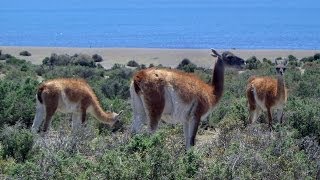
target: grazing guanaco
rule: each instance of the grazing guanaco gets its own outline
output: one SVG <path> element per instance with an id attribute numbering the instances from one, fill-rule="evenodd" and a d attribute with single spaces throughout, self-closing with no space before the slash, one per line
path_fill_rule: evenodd
<path id="1" fill-rule="evenodd" d="M 212 49 L 213 54 L 210 54 L 214 57 L 218 57 L 214 67 L 212 82 L 208 84 L 201 80 L 195 75 L 190 73 L 186 73 L 181 71 L 168 69 L 157 69 L 153 68 L 141 70 L 134 75 L 130 90 L 133 112 L 132 133 L 139 133 L 141 130 L 144 123 L 148 123 L 150 132 L 153 133 L 157 128 L 160 119 L 174 124 L 177 123 L 182 123 L 183 127 L 186 147 L 188 149 L 195 144 L 195 139 L 199 124 L 201 120 L 206 118 L 209 113 L 213 111 L 214 106 L 218 103 L 223 93 L 224 79 L 224 64 L 221 55 Z"/>
<path id="2" fill-rule="evenodd" d="M 50 125 L 52 117 L 57 110 L 64 113 L 72 113 L 72 128 L 73 130 L 79 127 L 79 125 L 85 123 L 86 119 L 86 112 L 90 113 L 97 119 L 104 123 L 112 125 L 118 120 L 118 114 L 111 112 L 104 112 L 95 94 L 91 88 L 84 79 L 63 78 L 65 79 L 57 79 L 49 80 L 41 84 L 38 89 L 36 97 L 36 113 L 32 127 L 33 132 L 40 132 L 40 127 L 43 122 L 43 131 L 46 133 Z"/>
<path id="3" fill-rule="evenodd" d="M 249 82 L 247 86 L 246 93 L 248 101 L 250 114 L 249 117 L 249 123 L 255 122 L 259 116 L 261 111 L 266 111 L 268 116 L 269 126 L 272 130 L 272 110 L 276 109 L 278 110 L 277 114 L 277 118 L 280 123 L 282 123 L 283 113 L 283 109 L 285 104 L 287 100 L 287 90 L 285 84 L 284 75 L 288 61 L 286 59 L 282 60 L 275 60 L 276 66 L 277 78 L 267 77 L 253 77 L 249 78 Z"/>

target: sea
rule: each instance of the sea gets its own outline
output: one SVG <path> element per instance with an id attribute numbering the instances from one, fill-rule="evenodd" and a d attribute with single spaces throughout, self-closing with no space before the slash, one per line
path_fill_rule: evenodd
<path id="1" fill-rule="evenodd" d="M 198 49 L 207 48 L 230 49 L 320 49 L 320 0 L 184 0 L 54 0 L 29 0 L 25 1 L 19 0 L 0 0 L 0 46 L 38 46 L 61 47 L 106 47 L 151 48 L 193 48 Z"/>

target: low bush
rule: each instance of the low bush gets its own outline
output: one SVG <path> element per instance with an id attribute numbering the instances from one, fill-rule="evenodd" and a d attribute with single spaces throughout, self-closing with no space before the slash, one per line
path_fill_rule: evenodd
<path id="1" fill-rule="evenodd" d="M 32 148 L 34 142 L 32 133 L 29 130 L 19 127 L 19 125 L 15 125 L 17 126 L 5 127 L 2 129 L 0 139 L 2 147 L 3 155 L 2 153 L 3 158 L 7 158 L 10 157 L 14 158 L 17 162 L 23 162 L 27 159 L 30 152 Z"/>
<path id="2" fill-rule="evenodd" d="M 0 81 L 0 127 L 6 125 L 4 124 L 10 125 L 15 125 L 18 121 L 22 123 L 28 127 L 31 126 L 33 120 L 35 109 L 35 95 L 36 89 L 38 82 L 32 79 L 28 78 L 27 79 L 18 81 L 4 80 Z"/>
<path id="3" fill-rule="evenodd" d="M 177 69 L 182 70 L 186 72 L 194 72 L 196 70 L 197 66 L 190 61 L 190 60 L 186 58 L 182 60 L 177 67 Z"/>
<path id="4" fill-rule="evenodd" d="M 318 137 L 318 141 L 320 144 L 320 106 L 318 106 L 318 100 L 314 99 L 305 99 L 307 98 L 302 99 L 297 97 L 291 98 L 290 98 L 287 104 L 286 111 L 286 115 L 288 123 L 289 124 L 294 128 L 297 129 L 298 135 L 297 139 L 298 138 L 309 136 L 311 136 Z"/>
<path id="5" fill-rule="evenodd" d="M 56 66 L 76 65 L 77 65 L 89 67 L 93 67 L 92 68 L 96 67 L 95 61 L 93 58 L 93 56 L 92 57 L 86 54 L 75 54 L 72 56 L 65 54 L 58 55 L 54 53 L 49 57 L 46 57 L 43 61 L 43 65 L 46 65 L 51 67 Z M 97 58 L 99 61 L 99 56 L 97 55 L 95 56 L 94 57 Z"/>
<path id="6" fill-rule="evenodd" d="M 314 60 L 320 60 L 320 53 L 316 53 L 314 56 Z"/>
<path id="7" fill-rule="evenodd" d="M 134 60 L 130 60 L 127 64 L 127 66 L 132 67 L 139 67 L 139 64 Z"/>
<path id="8" fill-rule="evenodd" d="M 261 62 L 254 56 L 250 57 L 250 58 L 246 60 L 246 69 L 252 70 L 253 69 L 257 69 L 261 66 Z"/>
<path id="9" fill-rule="evenodd" d="M 102 56 L 98 55 L 99 54 L 96 54 L 92 55 L 92 60 L 93 58 L 94 62 L 102 62 L 103 60 Z"/>
<path id="10" fill-rule="evenodd" d="M 101 89 L 104 95 L 108 98 L 113 98 L 118 97 L 123 99 L 127 99 L 130 95 L 129 89 L 130 81 L 131 78 L 133 74 L 133 71 L 127 68 L 123 68 L 125 67 L 121 68 L 120 68 L 109 71 L 106 73 L 108 77 L 109 78 L 105 79 L 101 85 Z"/>
<path id="11" fill-rule="evenodd" d="M 96 67 L 95 61 L 88 55 L 84 54 L 75 54 L 75 55 L 71 57 L 71 63 L 75 65 L 85 66 L 88 67 L 92 67 L 92 68 Z"/>
<path id="12" fill-rule="evenodd" d="M 0 60 L 4 60 L 14 57 L 12 55 L 8 54 L 0 54 Z"/>
<path id="13" fill-rule="evenodd" d="M 31 56 L 31 53 L 27 51 L 21 51 L 19 54 L 19 55 L 24 56 Z"/>

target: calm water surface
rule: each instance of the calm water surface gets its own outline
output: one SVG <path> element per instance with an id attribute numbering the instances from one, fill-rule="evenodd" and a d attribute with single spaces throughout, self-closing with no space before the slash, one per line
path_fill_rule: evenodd
<path id="1" fill-rule="evenodd" d="M 142 47 L 165 48 L 210 48 L 269 49 L 320 49 L 320 0 L 281 0 L 277 1 L 271 0 L 168 0 L 119 0 L 115 1 L 101 0 L 86 1 L 82 0 L 59 0 L 55 1 L 37 0 L 20 1 L 16 0 L 0 0 L 0 45 L 5 46 L 9 45 L 16 46 L 65 46 L 88 47 Z"/>

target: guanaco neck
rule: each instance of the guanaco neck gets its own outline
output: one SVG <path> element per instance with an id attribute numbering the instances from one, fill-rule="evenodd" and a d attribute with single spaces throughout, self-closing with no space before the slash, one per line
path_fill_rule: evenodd
<path id="1" fill-rule="evenodd" d="M 214 89 L 213 93 L 215 97 L 216 95 L 217 100 L 219 100 L 223 93 L 224 83 L 224 70 L 225 70 L 223 62 L 221 58 L 218 58 L 218 59 L 213 70 L 213 75 L 211 84 L 214 88 Z"/>
<path id="2" fill-rule="evenodd" d="M 277 95 L 278 99 L 280 98 L 284 98 L 285 96 L 285 83 L 284 76 L 282 75 L 277 75 Z"/>
<path id="3" fill-rule="evenodd" d="M 105 112 L 98 103 L 94 103 L 93 106 L 93 113 L 95 117 L 99 120 L 104 123 L 111 124 L 115 123 L 114 122 L 114 118 L 115 118 L 113 113 L 111 112 Z"/>

